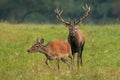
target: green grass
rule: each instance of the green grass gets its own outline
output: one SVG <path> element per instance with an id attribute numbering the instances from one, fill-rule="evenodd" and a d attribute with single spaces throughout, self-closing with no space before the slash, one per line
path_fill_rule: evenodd
<path id="1" fill-rule="evenodd" d="M 53 71 L 48 68 L 45 63 L 46 56 L 42 55 L 43 54 L 37 53 L 31 54 L 27 53 L 27 49 L 31 47 L 35 42 L 37 37 L 44 38 L 45 40 L 45 45 L 48 41 L 55 40 L 67 40 L 68 30 L 63 25 L 41 24 L 16 24 L 0 23 L 0 80 L 120 80 L 120 25 L 81 25 L 80 27 L 83 31 L 85 35 L 86 39 L 86 42 L 83 54 L 83 66 L 79 68 L 81 69 L 76 69 L 72 71 L 68 69 L 67 65 L 61 62 L 61 70 L 59 71 Z M 57 68 L 56 60 L 49 63 L 55 68 Z"/>

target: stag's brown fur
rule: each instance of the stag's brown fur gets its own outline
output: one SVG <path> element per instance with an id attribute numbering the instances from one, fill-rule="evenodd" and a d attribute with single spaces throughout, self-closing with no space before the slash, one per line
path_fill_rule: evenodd
<path id="1" fill-rule="evenodd" d="M 28 50 L 29 53 L 37 52 L 41 52 L 41 53 L 45 54 L 46 58 L 47 57 L 46 63 L 50 69 L 51 67 L 49 64 L 49 60 L 56 59 L 57 59 L 58 63 L 58 70 L 60 66 L 60 60 L 61 60 L 67 64 L 68 64 L 69 67 L 70 65 L 70 64 L 65 58 L 66 56 L 70 57 L 71 61 L 73 61 L 73 55 L 72 57 L 71 47 L 69 43 L 65 41 L 52 41 L 48 43 L 48 44 L 44 46 L 45 45 L 42 45 L 44 41 L 43 39 L 37 39 L 37 42 L 29 49 Z"/>

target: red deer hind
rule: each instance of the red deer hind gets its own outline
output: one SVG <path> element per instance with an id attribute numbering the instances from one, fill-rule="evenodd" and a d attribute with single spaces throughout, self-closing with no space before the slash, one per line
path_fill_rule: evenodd
<path id="1" fill-rule="evenodd" d="M 61 10 L 57 9 L 59 8 L 55 9 L 56 16 L 59 21 L 65 24 L 66 28 L 67 26 L 69 30 L 68 41 L 70 43 L 72 50 L 72 54 L 74 58 L 76 52 L 78 52 L 77 59 L 77 64 L 78 68 L 81 63 L 82 66 L 82 53 L 85 42 L 85 39 L 82 31 L 79 29 L 78 28 L 81 22 L 87 17 L 88 13 L 90 10 L 90 6 L 86 5 L 84 8 L 85 12 L 83 16 L 84 17 L 82 17 L 77 21 L 74 22 L 74 24 L 71 24 L 71 22 L 64 21 L 64 20 L 61 16 L 61 15 L 63 11 L 64 10 Z"/>
<path id="2" fill-rule="evenodd" d="M 65 63 L 70 67 L 73 62 L 73 58 L 71 50 L 71 47 L 69 43 L 65 41 L 52 41 L 47 44 L 48 45 L 43 45 L 44 41 L 44 39 L 37 38 L 36 43 L 29 49 L 28 50 L 29 53 L 39 52 L 44 54 L 47 58 L 45 62 L 48 66 L 48 67 L 52 69 L 50 65 L 49 64 L 49 60 L 57 59 L 58 63 L 58 70 L 60 67 L 60 60 L 61 60 Z M 68 56 L 71 60 L 71 64 L 64 58 Z"/>

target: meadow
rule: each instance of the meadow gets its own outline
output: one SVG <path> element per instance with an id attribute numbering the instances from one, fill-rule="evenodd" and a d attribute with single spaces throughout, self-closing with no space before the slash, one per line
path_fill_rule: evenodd
<path id="1" fill-rule="evenodd" d="M 46 67 L 45 61 L 46 57 L 42 54 L 38 53 L 29 54 L 27 51 L 36 41 L 37 36 L 38 37 L 46 39 L 44 44 L 52 40 L 67 40 L 68 31 L 66 27 L 63 26 L 65 25 L 44 24 L 18 24 L 0 23 L 0 80 L 120 80 L 120 30 L 120 26 L 119 24 L 113 25 L 82 25 L 78 28 L 82 29 L 85 35 L 86 39 L 86 41 L 83 54 L 83 66 L 78 69 L 77 69 L 75 64 L 75 70 L 70 70 L 67 65 L 62 62 L 61 63 L 61 67 L 60 71 L 56 70 L 57 71 L 50 70 L 47 65 Z M 53 67 L 57 69 L 57 66 L 56 61 L 51 61 L 50 63 Z"/>

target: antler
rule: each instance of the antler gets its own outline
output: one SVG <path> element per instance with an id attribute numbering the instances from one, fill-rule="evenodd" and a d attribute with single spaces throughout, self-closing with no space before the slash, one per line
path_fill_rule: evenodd
<path id="1" fill-rule="evenodd" d="M 67 25 L 70 25 L 70 22 L 68 22 L 64 21 L 64 20 L 61 16 L 61 15 L 63 11 L 64 10 L 61 10 L 57 8 L 56 7 L 55 11 L 57 19 L 61 22 Z"/>
<path id="2" fill-rule="evenodd" d="M 86 6 L 82 8 L 86 11 L 85 12 L 82 18 L 79 19 L 75 24 L 75 25 L 79 25 L 88 15 L 88 14 L 90 11 L 90 5 L 89 7 L 86 3 Z"/>

